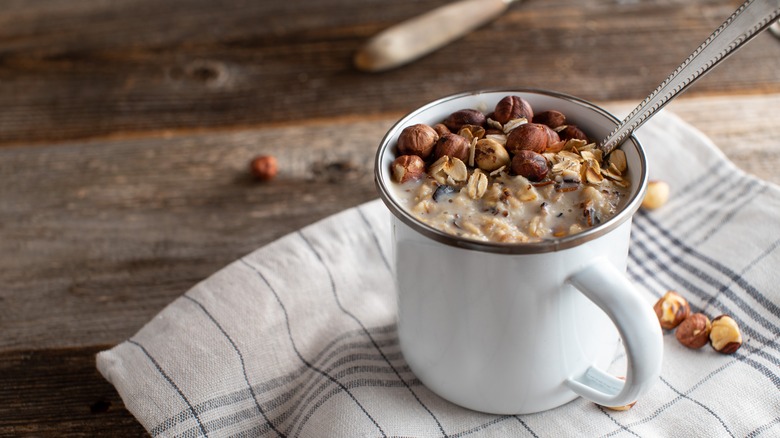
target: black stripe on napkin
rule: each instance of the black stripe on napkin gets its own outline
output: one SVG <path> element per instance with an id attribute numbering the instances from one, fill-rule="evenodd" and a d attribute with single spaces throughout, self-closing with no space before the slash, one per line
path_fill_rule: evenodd
<path id="1" fill-rule="evenodd" d="M 303 364 L 288 374 L 254 385 L 253 389 L 254 393 L 260 395 L 286 385 L 292 385 L 292 389 L 263 402 L 267 415 L 272 415 L 278 424 L 286 422 L 294 411 L 301 409 L 301 405 L 297 404 L 280 413 L 275 411 L 287 401 L 297 396 L 302 387 L 312 384 L 325 386 L 329 385 L 329 381 L 321 379 L 319 374 Z M 336 369 L 357 361 L 384 361 L 379 354 L 360 353 L 364 350 L 375 351 L 371 342 L 351 342 L 352 338 L 365 336 L 361 329 L 342 333 L 325 346 L 310 362 L 330 374 Z M 194 405 L 196 412 L 203 414 L 213 410 L 239 404 L 253 397 L 249 390 L 241 390 L 225 395 L 221 395 Z M 390 338 L 377 342 L 386 347 L 396 347 L 398 343 L 395 324 L 370 329 L 375 336 L 390 334 Z M 176 414 L 152 430 L 152 435 L 156 436 L 173 426 L 191 418 L 189 411 L 185 410 Z M 385 387 L 402 386 L 399 381 L 397 385 L 392 381 L 368 380 L 361 378 L 368 387 L 380 386 Z M 400 352 L 386 355 L 392 360 L 403 361 Z M 306 373 L 312 373 L 311 377 L 300 383 L 292 384 Z M 376 367 L 375 372 L 392 374 L 393 372 L 389 367 L 382 369 Z M 350 367 L 350 375 L 367 370 L 356 367 Z M 407 382 L 412 386 L 422 385 L 415 377 Z M 410 372 L 406 364 L 396 367 L 402 372 Z M 241 421 L 237 420 L 232 423 L 224 423 L 223 427 L 230 426 Z M 309 396 L 302 404 L 305 404 L 315 397 Z"/>
<path id="2" fill-rule="evenodd" d="M 204 305 L 195 299 L 186 294 L 182 296 L 198 306 L 204 313 L 214 324 L 222 334 L 228 341 L 237 355 L 242 369 L 242 373 L 253 400 L 258 411 L 273 431 L 274 431 L 281 437 L 285 437 L 286 435 L 279 431 L 270 420 L 260 405 L 260 404 L 249 380 L 243 355 L 238 347 L 230 336 L 219 323 L 210 312 L 206 309 Z"/>
<path id="3" fill-rule="evenodd" d="M 192 417 L 195 419 L 203 436 L 208 437 L 206 430 L 198 414 L 190 402 L 181 390 L 172 379 L 162 368 L 153 356 L 138 342 L 130 338 L 127 342 L 137 347 L 141 350 L 154 366 L 158 372 L 178 394 L 188 407 Z"/>
<path id="4" fill-rule="evenodd" d="M 289 316 L 286 309 L 277 292 L 260 270 L 243 259 L 239 259 L 243 264 L 255 271 L 275 297 L 284 315 L 285 319 L 288 337 L 290 341 L 294 351 L 298 357 L 305 365 L 323 376 L 340 387 L 355 403 L 366 416 L 376 427 L 383 437 L 388 437 L 383 429 L 367 411 L 364 406 L 360 403 L 351 391 L 343 384 L 322 370 L 314 366 L 304 358 L 298 349 L 293 338 L 291 329 Z"/>

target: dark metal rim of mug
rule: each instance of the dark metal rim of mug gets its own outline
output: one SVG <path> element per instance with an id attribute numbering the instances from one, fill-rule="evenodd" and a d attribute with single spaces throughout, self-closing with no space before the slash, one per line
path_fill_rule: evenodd
<path id="1" fill-rule="evenodd" d="M 393 141 L 401 130 L 409 124 L 411 119 L 432 108 L 446 102 L 472 96 L 497 93 L 527 95 L 539 95 L 564 100 L 596 113 L 617 125 L 620 120 L 604 109 L 588 101 L 566 94 L 542 89 L 528 88 L 516 89 L 491 89 L 453 94 L 436 100 L 414 110 L 403 117 L 391 127 L 381 141 L 375 159 L 374 177 L 381 199 L 394 216 L 419 233 L 435 241 L 454 247 L 485 252 L 511 254 L 533 254 L 558 251 L 575 247 L 604 235 L 615 229 L 633 216 L 640 206 L 647 187 L 648 178 L 646 157 L 642 145 L 633 134 L 622 144 L 621 149 L 631 144 L 636 152 L 640 163 L 640 173 L 637 179 L 639 183 L 638 190 L 634 190 L 622 210 L 605 222 L 576 234 L 557 238 L 548 238 L 537 242 L 519 243 L 506 243 L 482 241 L 455 236 L 442 231 L 419 221 L 395 200 L 390 190 L 387 186 L 390 182 L 385 156 L 392 152 Z"/>

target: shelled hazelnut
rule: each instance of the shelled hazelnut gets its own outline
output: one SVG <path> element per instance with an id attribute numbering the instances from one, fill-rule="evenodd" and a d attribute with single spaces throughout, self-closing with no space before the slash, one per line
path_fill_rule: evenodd
<path id="1" fill-rule="evenodd" d="M 416 155 L 424 159 L 428 158 L 432 153 L 437 142 L 440 136 L 434 128 L 424 124 L 414 124 L 403 129 L 399 136 L 397 146 L 399 155 Z"/>
<path id="2" fill-rule="evenodd" d="M 683 345 L 692 349 L 697 349 L 702 347 L 708 343 L 711 329 L 711 323 L 708 317 L 701 313 L 693 313 L 683 320 L 677 328 L 675 334 L 677 340 Z"/>
<path id="3" fill-rule="evenodd" d="M 391 167 L 393 178 L 396 182 L 401 183 L 418 179 L 425 174 L 425 162 L 418 155 L 402 155 L 395 159 L 392 164 Z"/>
<path id="4" fill-rule="evenodd" d="M 568 125 L 560 130 L 556 130 L 557 133 L 561 140 L 567 141 L 565 140 L 575 139 L 584 141 L 588 141 L 587 135 L 579 128 L 573 125 Z"/>
<path id="5" fill-rule="evenodd" d="M 507 142 L 506 147 L 509 152 L 514 154 L 521 150 L 529 150 L 538 153 L 543 153 L 550 146 L 560 141 L 557 133 L 545 125 L 534 123 L 527 123 L 519 126 L 510 132 L 507 136 Z"/>
<path id="6" fill-rule="evenodd" d="M 505 147 L 495 140 L 489 138 L 485 138 L 477 141 L 475 148 L 474 162 L 477 167 L 485 171 L 490 172 L 510 164 L 510 156 Z"/>
<path id="7" fill-rule="evenodd" d="M 458 132 L 463 125 L 476 125 L 480 126 L 484 124 L 486 120 L 485 115 L 480 111 L 472 109 L 462 109 L 451 114 L 442 122 L 451 132 Z"/>
<path id="8" fill-rule="evenodd" d="M 533 123 L 543 124 L 553 129 L 558 128 L 566 124 L 566 118 L 564 114 L 558 111 L 554 110 L 548 110 L 535 115 L 532 119 Z"/>
<path id="9" fill-rule="evenodd" d="M 518 96 L 512 96 L 503 97 L 497 104 L 492 115 L 492 118 L 502 124 L 505 124 L 511 120 L 523 118 L 530 122 L 534 116 L 531 105 L 525 100 Z"/>
<path id="10" fill-rule="evenodd" d="M 255 178 L 262 181 L 268 181 L 272 179 L 276 176 L 278 170 L 278 166 L 276 158 L 270 155 L 261 155 L 252 159 L 250 163 L 250 171 Z"/>
<path id="11" fill-rule="evenodd" d="M 713 349 L 720 353 L 727 354 L 732 354 L 738 350 L 742 344 L 742 337 L 738 325 L 734 319 L 727 315 L 720 315 L 712 320 L 709 338 L 710 343 Z"/>
<path id="12" fill-rule="evenodd" d="M 541 154 L 528 150 L 519 150 L 514 156 L 511 163 L 511 168 L 515 173 L 524 177 L 533 182 L 541 181 L 547 174 L 549 170 L 549 167 L 545 158 Z"/>
<path id="13" fill-rule="evenodd" d="M 434 157 L 438 159 L 445 155 L 459 159 L 464 162 L 468 160 L 470 149 L 470 142 L 458 134 L 449 133 L 441 136 L 436 144 L 434 152 Z"/>
<path id="14" fill-rule="evenodd" d="M 664 296 L 657 301 L 654 306 L 654 310 L 659 320 L 661 327 L 668 330 L 676 328 L 690 313 L 690 308 L 688 302 L 682 297 L 674 291 L 667 291 Z"/>
<path id="15" fill-rule="evenodd" d="M 436 131 L 439 136 L 440 137 L 451 132 L 447 126 L 442 123 L 438 123 L 432 126 L 432 128 Z"/>
<path id="16" fill-rule="evenodd" d="M 641 206 L 646 209 L 656 209 L 666 204 L 670 196 L 670 186 L 666 182 L 658 180 L 653 180 L 648 183 L 646 194 L 641 204 Z"/>

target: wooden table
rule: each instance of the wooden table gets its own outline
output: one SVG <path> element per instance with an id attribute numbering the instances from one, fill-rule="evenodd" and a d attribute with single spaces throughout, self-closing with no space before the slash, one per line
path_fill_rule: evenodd
<path id="1" fill-rule="evenodd" d="M 441 0 L 358 1 L 130 0 L 4 1 L 0 1 L 0 284 L 0 436 L 142 436 L 146 433 L 95 368 L 93 356 L 131 336 L 168 303 L 227 263 L 279 237 L 333 213 L 377 197 L 372 180 L 372 158 L 382 134 L 400 115 L 431 99 L 465 90 L 502 87 L 539 87 L 566 92 L 619 109 L 640 101 L 736 8 L 738 1 L 693 0 L 683 1 L 532 0 L 513 6 L 506 15 L 455 43 L 409 66 L 380 74 L 361 73 L 351 66 L 351 57 L 362 42 L 385 27 L 445 3 Z M 760 177 L 780 183 L 780 124 L 776 123 L 780 99 L 780 40 L 762 34 L 668 108 L 708 134 L 738 166 Z M 247 171 L 250 159 L 257 154 L 275 154 L 281 167 L 277 179 L 264 184 L 253 180 Z"/>

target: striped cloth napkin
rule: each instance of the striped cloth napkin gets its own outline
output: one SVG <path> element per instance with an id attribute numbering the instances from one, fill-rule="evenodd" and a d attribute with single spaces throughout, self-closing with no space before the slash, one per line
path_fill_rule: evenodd
<path id="1" fill-rule="evenodd" d="M 744 344 L 734 355 L 721 355 L 709 347 L 691 351 L 678 343 L 672 333 L 666 333 L 662 376 L 633 409 L 617 413 L 581 399 L 544 413 L 514 416 L 488 415 L 460 408 L 434 395 L 412 374 L 399 351 L 396 327 L 388 212 L 378 200 L 342 212 L 267 245 L 225 267 L 172 302 L 130 339 L 97 355 L 97 368 L 116 388 L 128 408 L 152 436 L 426 437 L 505 436 L 554 437 L 568 436 L 641 437 L 674 436 L 780 436 L 780 188 L 744 174 L 731 164 L 705 136 L 664 110 L 637 132 L 647 149 L 651 178 L 669 181 L 673 193 L 668 205 L 652 212 L 639 211 L 634 221 L 628 273 L 651 306 L 666 290 L 676 290 L 690 301 L 691 308 L 711 316 L 730 314 L 742 328 Z M 625 365 L 619 352 L 614 365 L 619 372 Z"/>

